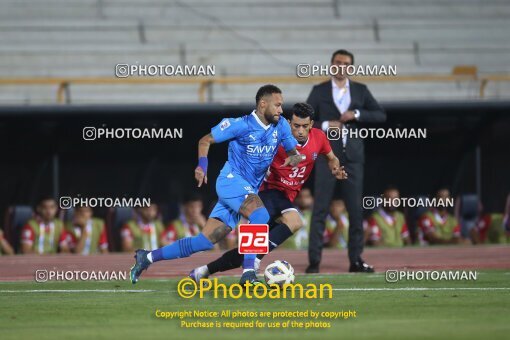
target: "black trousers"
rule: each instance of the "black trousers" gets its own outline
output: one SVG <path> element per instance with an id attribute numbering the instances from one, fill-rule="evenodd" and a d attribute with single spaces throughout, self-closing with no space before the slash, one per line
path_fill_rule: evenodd
<path id="1" fill-rule="evenodd" d="M 318 158 L 316 164 L 315 181 L 314 204 L 310 230 L 308 252 L 310 265 L 319 265 L 321 261 L 323 245 L 323 235 L 325 228 L 325 220 L 329 212 L 329 207 L 334 195 L 336 185 L 340 186 L 340 191 L 341 197 L 344 201 L 349 215 L 349 226 L 348 255 L 351 263 L 359 261 L 364 245 L 364 237 L 362 217 L 363 212 L 362 207 L 363 175 L 364 163 L 354 163 L 346 161 L 343 152 L 340 161 L 348 175 L 348 179 L 339 181 L 331 174 L 327 162 L 324 158 Z"/>

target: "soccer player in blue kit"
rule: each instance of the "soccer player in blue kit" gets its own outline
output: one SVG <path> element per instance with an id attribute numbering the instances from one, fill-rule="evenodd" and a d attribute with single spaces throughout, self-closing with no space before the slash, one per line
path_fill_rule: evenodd
<path id="1" fill-rule="evenodd" d="M 268 168 L 272 162 L 280 143 L 284 148 L 288 156 L 283 165 L 296 166 L 303 158 L 296 150 L 297 142 L 286 119 L 281 119 L 283 100 L 281 90 L 273 85 L 265 85 L 259 89 L 256 95 L 256 109 L 251 114 L 236 118 L 225 118 L 216 126 L 212 128 L 210 133 L 200 139 L 198 152 L 199 160 L 194 174 L 200 188 L 203 183 L 207 184 L 208 151 L 211 144 L 229 141 L 228 158 L 217 179 L 216 186 L 218 201 L 201 233 L 196 236 L 183 238 L 171 244 L 152 251 L 138 249 L 135 253 L 135 265 L 131 268 L 130 277 L 133 284 L 137 282 L 142 272 L 155 262 L 187 257 L 194 253 L 212 249 L 214 244 L 222 239 L 235 228 L 242 216 L 254 224 L 266 224 L 269 220 L 270 216 L 257 193 Z M 254 269 L 256 254 L 245 254 L 243 262 L 243 273 L 240 283 L 260 284 Z"/>

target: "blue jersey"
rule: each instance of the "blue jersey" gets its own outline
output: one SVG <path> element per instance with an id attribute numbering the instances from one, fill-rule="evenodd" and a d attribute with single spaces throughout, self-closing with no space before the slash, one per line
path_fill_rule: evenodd
<path id="1" fill-rule="evenodd" d="M 230 140 L 228 150 L 228 160 L 221 171 L 221 175 L 227 176 L 231 174 L 239 175 L 257 191 L 277 151 L 280 142 L 286 151 L 290 151 L 296 147 L 297 141 L 293 136 L 287 120 L 281 117 L 276 125 L 272 124 L 264 125 L 253 110 L 252 114 L 237 118 L 225 118 L 216 126 L 211 129 L 211 133 L 216 143 Z"/>

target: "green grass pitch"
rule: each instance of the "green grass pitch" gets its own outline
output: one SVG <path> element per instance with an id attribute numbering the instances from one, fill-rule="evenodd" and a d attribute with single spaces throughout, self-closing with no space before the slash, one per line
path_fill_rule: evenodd
<path id="1" fill-rule="evenodd" d="M 96 339 L 100 338 L 135 339 L 246 339 L 250 337 L 257 339 L 347 339 L 367 338 L 388 339 L 477 339 L 481 338 L 508 339 L 510 332 L 510 271 L 478 271 L 478 281 L 421 281 L 390 283 L 385 282 L 384 274 L 377 274 L 298 276 L 296 283 L 330 283 L 334 288 L 333 299 L 300 299 L 261 300 L 253 299 L 214 299 L 210 293 L 204 298 L 182 299 L 176 292 L 178 279 L 160 280 L 143 279 L 134 286 L 127 282 L 0 282 L 0 339 Z M 181 328 L 179 319 L 162 319 L 155 316 L 156 311 L 183 311 L 187 310 L 218 311 L 226 310 L 237 311 L 342 311 L 351 310 L 357 313 L 357 318 L 330 320 L 322 318 L 318 319 L 330 323 L 330 328 L 305 330 L 297 328 L 278 329 L 270 328 L 242 329 L 189 329 Z M 200 319 L 188 319 L 188 321 L 251 321 L 251 318 L 228 320 L 228 318 Z M 219 278 L 221 283 L 238 282 L 236 277 Z M 276 319 L 256 318 L 264 322 L 282 322 L 290 318 Z M 293 320 L 307 322 L 306 318 Z"/>

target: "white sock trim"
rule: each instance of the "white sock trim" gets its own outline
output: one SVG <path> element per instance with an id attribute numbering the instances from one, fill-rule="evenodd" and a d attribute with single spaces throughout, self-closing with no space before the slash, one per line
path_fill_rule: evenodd
<path id="1" fill-rule="evenodd" d="M 149 252 L 147 255 L 147 259 L 152 263 L 153 263 L 152 252 Z"/>

